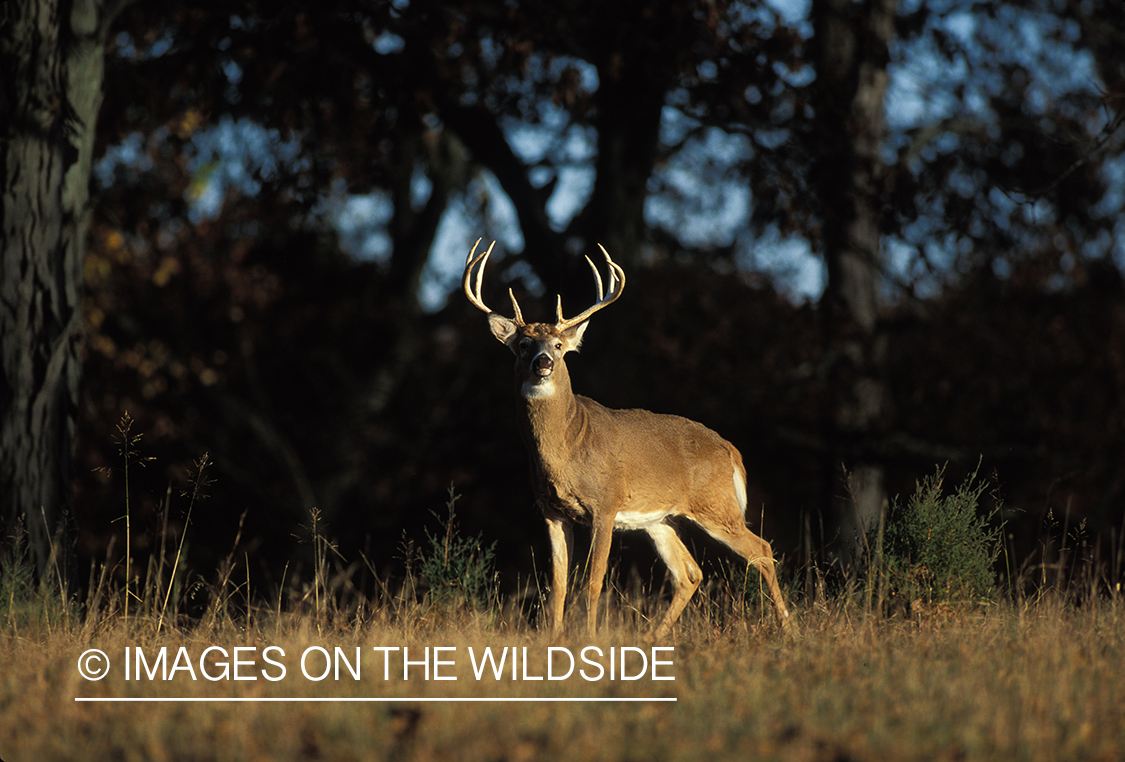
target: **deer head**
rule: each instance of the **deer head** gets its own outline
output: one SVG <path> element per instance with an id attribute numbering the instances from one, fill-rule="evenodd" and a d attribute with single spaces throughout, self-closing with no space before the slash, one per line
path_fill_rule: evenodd
<path id="1" fill-rule="evenodd" d="M 599 247 L 609 267 L 609 291 L 605 294 L 601 276 L 590 258 L 586 257 L 595 279 L 598 297 L 595 304 L 574 318 L 564 318 L 560 295 L 557 299 L 555 323 L 526 323 L 513 292 L 509 289 L 514 317 L 508 318 L 493 311 L 484 303 L 481 294 L 484 269 L 495 244 L 476 256 L 479 238 L 468 255 L 462 284 L 464 292 L 471 303 L 487 314 L 491 333 L 509 348 L 517 358 L 517 378 L 522 396 L 529 398 L 551 396 L 559 387 L 561 378 L 569 387 L 569 378 L 563 358 L 566 353 L 579 348 L 590 317 L 620 297 L 625 283 L 624 273 L 599 243 Z"/>

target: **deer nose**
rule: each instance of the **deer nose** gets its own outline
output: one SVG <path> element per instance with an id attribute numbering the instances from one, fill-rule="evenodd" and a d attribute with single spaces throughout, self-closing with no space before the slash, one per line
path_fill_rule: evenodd
<path id="1" fill-rule="evenodd" d="M 534 358 L 531 364 L 532 370 L 539 375 L 544 376 L 549 375 L 553 369 L 553 361 L 549 355 L 541 353 Z"/>

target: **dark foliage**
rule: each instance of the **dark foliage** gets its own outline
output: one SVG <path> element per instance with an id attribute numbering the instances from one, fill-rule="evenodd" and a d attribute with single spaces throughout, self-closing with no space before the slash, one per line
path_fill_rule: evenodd
<path id="1" fill-rule="evenodd" d="M 86 266 L 87 344 L 77 453 L 81 555 L 101 559 L 121 513 L 121 478 L 95 468 L 113 465 L 113 426 L 127 410 L 153 463 L 131 476 L 136 519 L 160 543 L 155 519 L 169 484 L 183 488 L 192 462 L 207 450 L 215 463 L 209 500 L 196 508 L 192 564 L 205 570 L 227 555 L 244 515 L 241 558 L 271 583 L 301 552 L 294 530 L 317 505 L 344 559 L 370 558 L 378 575 L 394 571 L 403 535 L 419 538 L 453 482 L 464 533 L 496 540 L 498 566 L 510 582 L 544 564 L 545 540 L 532 505 L 512 404 L 510 357 L 457 293 L 436 313 L 422 310 L 417 293 L 444 213 L 455 202 L 486 219 L 496 202 L 481 177 L 494 177 L 515 208 L 525 251 L 498 263 L 493 295 L 512 284 L 538 317 L 550 314 L 536 283 L 577 306 L 593 292 L 579 255 L 600 240 L 627 268 L 630 283 L 623 299 L 596 319 L 573 369 L 575 388 L 607 405 L 686 414 L 717 430 L 743 450 L 750 474 L 752 518 L 763 504 L 776 546 L 789 560 L 826 551 L 836 538 L 833 500 L 842 494 L 839 460 L 877 461 L 886 468 L 888 493 L 903 492 L 939 461 L 956 477 L 979 462 L 998 473 L 1021 549 L 1031 553 L 1037 517 L 1050 508 L 1082 515 L 1108 541 L 1120 535 L 1125 517 L 1123 282 L 1110 254 L 1121 246 L 1102 164 L 1120 153 L 1121 10 L 1111 4 L 1006 3 L 1011 12 L 1039 12 L 1069 45 L 1089 52 L 1107 93 L 1062 96 L 1040 108 L 1025 64 L 1012 64 L 982 19 L 976 45 L 947 36 L 937 3 L 898 17 L 890 63 L 901 63 L 908 43 L 929 40 L 950 63 L 971 59 L 985 103 L 976 114 L 955 108 L 941 124 L 892 130 L 876 200 L 881 234 L 913 252 L 908 277 L 887 272 L 877 333 L 888 403 L 879 421 L 862 431 L 840 431 L 834 420 L 861 370 L 849 353 L 856 334 L 845 318 L 827 323 L 820 305 L 793 302 L 771 281 L 738 268 L 738 244 L 686 245 L 673 222 L 646 218 L 645 199 L 674 191 L 659 170 L 678 151 L 713 128 L 747 137 L 749 151 L 713 179 L 737 178 L 753 191 L 749 228 L 801 235 L 820 248 L 826 118 L 816 112 L 810 30 L 754 3 L 316 3 L 139 3 L 128 8 L 110 45 L 98 151 L 132 139 L 138 152 L 98 189 Z M 204 162 L 200 136 L 230 118 L 264 126 L 273 163 L 246 157 L 244 181 L 219 183 L 225 195 L 214 215 L 200 215 L 192 202 L 221 168 Z M 326 199 L 376 190 L 386 199 L 388 256 L 377 262 L 345 255 L 325 212 Z M 569 222 L 552 221 L 545 209 L 563 169 L 578 163 L 594 169 L 589 197 Z M 504 131 L 517 123 L 556 127 L 534 157 L 516 152 Z M 568 129 L 592 140 L 593 158 L 568 154 Z M 680 133 L 660 129 L 667 108 L 685 117 Z M 964 104 L 951 77 L 947 96 Z"/>

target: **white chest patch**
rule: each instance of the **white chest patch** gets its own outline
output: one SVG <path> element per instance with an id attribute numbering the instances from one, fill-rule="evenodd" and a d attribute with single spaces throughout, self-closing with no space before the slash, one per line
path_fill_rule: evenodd
<path id="1" fill-rule="evenodd" d="M 555 386 L 553 380 L 549 377 L 540 380 L 531 379 L 524 381 L 521 387 L 521 393 L 524 398 L 532 399 L 548 397 L 553 395 L 555 391 Z"/>
<path id="2" fill-rule="evenodd" d="M 630 511 L 619 511 L 614 518 L 614 528 L 625 530 L 639 530 L 659 523 L 672 513 L 671 509 L 652 512 Z"/>

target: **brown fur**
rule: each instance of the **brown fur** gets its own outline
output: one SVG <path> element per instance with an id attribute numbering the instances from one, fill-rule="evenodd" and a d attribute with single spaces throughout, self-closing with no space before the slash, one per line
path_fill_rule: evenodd
<path id="1" fill-rule="evenodd" d="M 686 516 L 737 552 L 760 571 L 771 594 L 779 620 L 788 629 L 789 619 L 776 579 L 771 547 L 746 527 L 734 480 L 745 486 L 745 472 L 739 451 L 707 427 L 685 418 L 639 410 L 611 410 L 584 396 L 573 395 L 564 354 L 577 348 L 588 322 L 560 331 L 555 325 L 539 323 L 521 325 L 493 313 L 490 319 L 494 335 L 516 353 L 516 383 L 521 431 L 530 455 L 532 479 L 536 500 L 547 521 L 552 542 L 553 570 L 549 607 L 552 631 L 558 632 L 562 625 L 568 567 L 573 546 L 571 525 L 577 523 L 592 526 L 591 564 L 587 593 L 587 630 L 593 633 L 614 523 L 626 519 L 625 527 L 646 530 L 669 568 L 675 588 L 673 601 L 656 629 L 657 638 L 667 633 L 702 580 L 701 570 L 666 520 L 672 516 Z M 536 357 L 549 357 L 550 373 L 536 372 Z"/>

